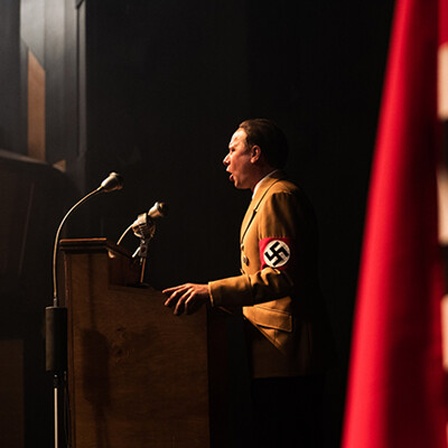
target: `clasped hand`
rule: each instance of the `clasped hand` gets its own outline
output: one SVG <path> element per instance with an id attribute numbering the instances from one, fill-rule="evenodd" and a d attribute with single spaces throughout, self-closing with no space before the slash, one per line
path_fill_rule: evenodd
<path id="1" fill-rule="evenodd" d="M 174 308 L 173 313 L 176 315 L 187 314 L 191 314 L 199 310 L 202 306 L 210 301 L 210 296 L 209 289 L 207 284 L 199 284 L 188 283 L 168 288 L 161 291 L 168 297 L 164 304 L 166 307 Z"/>

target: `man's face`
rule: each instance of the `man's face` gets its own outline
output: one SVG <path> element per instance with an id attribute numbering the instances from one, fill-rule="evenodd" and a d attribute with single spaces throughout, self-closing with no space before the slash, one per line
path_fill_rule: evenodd
<path id="1" fill-rule="evenodd" d="M 246 132 L 242 129 L 238 129 L 233 135 L 229 144 L 229 151 L 223 161 L 227 172 L 230 173 L 229 180 L 233 182 L 235 187 L 239 189 L 249 189 L 253 188 L 251 179 L 252 167 L 252 152 L 246 142 Z"/>

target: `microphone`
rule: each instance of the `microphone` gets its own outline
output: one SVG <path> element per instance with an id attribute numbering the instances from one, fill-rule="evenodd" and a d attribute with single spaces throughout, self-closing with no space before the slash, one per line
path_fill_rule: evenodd
<path id="1" fill-rule="evenodd" d="M 73 211 L 92 197 L 101 193 L 106 193 L 123 189 L 123 180 L 122 176 L 115 172 L 111 172 L 107 178 L 102 181 L 99 187 L 89 193 L 78 201 L 75 205 L 71 207 L 62 220 L 58 227 L 54 243 L 53 254 L 53 292 L 54 306 L 58 305 L 57 277 L 56 273 L 58 248 L 61 231 L 67 219 Z"/>
<path id="2" fill-rule="evenodd" d="M 47 307 L 45 311 L 46 317 L 46 370 L 60 373 L 66 371 L 66 328 L 67 312 L 66 308 L 59 306 L 57 275 L 57 267 L 58 263 L 57 258 L 61 231 L 68 217 L 81 205 L 94 196 L 102 193 L 106 193 L 122 189 L 123 187 L 123 178 L 117 172 L 111 172 L 107 178 L 102 181 L 99 187 L 89 193 L 78 201 L 75 205 L 70 208 L 61 221 L 57 230 L 54 242 L 52 263 L 53 285 L 53 306 Z"/>
<path id="3" fill-rule="evenodd" d="M 155 224 L 154 220 L 161 218 L 166 217 L 168 212 L 168 205 L 164 202 L 155 202 L 148 212 L 140 214 L 136 220 L 124 231 L 117 242 L 117 245 L 119 245 L 127 233 L 132 230 L 135 236 L 145 240 L 154 236 L 155 230 Z"/>
<path id="4" fill-rule="evenodd" d="M 168 207 L 166 203 L 164 202 L 155 202 L 155 204 L 150 208 L 148 212 L 148 216 L 151 218 L 155 218 L 166 217 L 166 216 L 168 212 Z"/>
<path id="5" fill-rule="evenodd" d="M 155 230 L 155 224 L 154 220 L 160 218 L 167 216 L 167 205 L 163 202 L 156 202 L 149 210 L 147 213 L 140 214 L 131 226 L 132 229 L 135 236 L 145 239 L 153 237 Z"/>
<path id="6" fill-rule="evenodd" d="M 101 183 L 97 190 L 100 190 L 97 192 L 104 192 L 106 193 L 118 190 L 121 190 L 123 187 L 123 180 L 122 176 L 115 172 L 111 172 L 107 178 L 101 182 Z"/>
<path id="7" fill-rule="evenodd" d="M 134 253 L 132 257 L 133 258 L 139 257 L 141 267 L 140 280 L 140 284 L 144 284 L 143 280 L 144 280 L 146 265 L 146 261 L 148 254 L 148 248 L 149 242 L 154 235 L 156 230 L 155 220 L 166 216 L 167 212 L 167 205 L 163 202 L 156 202 L 149 210 L 147 213 L 141 213 L 138 217 L 123 233 L 117 242 L 118 246 L 130 229 L 133 231 L 134 235 L 140 238 L 140 245 Z"/>

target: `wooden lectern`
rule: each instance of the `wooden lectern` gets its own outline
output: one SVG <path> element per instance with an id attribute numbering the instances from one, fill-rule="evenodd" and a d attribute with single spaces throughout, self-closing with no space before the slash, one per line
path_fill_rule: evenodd
<path id="1" fill-rule="evenodd" d="M 102 238 L 90 239 L 67 239 L 61 241 L 65 284 L 65 304 L 68 310 L 68 381 L 72 447 L 77 448 L 186 448 L 228 447 L 227 408 L 224 397 L 228 394 L 226 381 L 227 367 L 227 347 L 223 322 L 226 318 L 204 309 L 190 316 L 173 316 L 172 310 L 163 306 L 164 296 L 153 288 L 139 286 L 140 266 L 124 249 Z"/>

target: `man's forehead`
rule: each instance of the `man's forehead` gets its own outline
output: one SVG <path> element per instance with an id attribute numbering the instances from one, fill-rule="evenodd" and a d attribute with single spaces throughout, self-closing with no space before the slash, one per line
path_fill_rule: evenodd
<path id="1" fill-rule="evenodd" d="M 229 146 L 233 146 L 239 143 L 240 142 L 245 142 L 246 138 L 246 133 L 243 129 L 239 128 L 234 133 L 231 138 L 231 140 L 229 144 Z"/>

